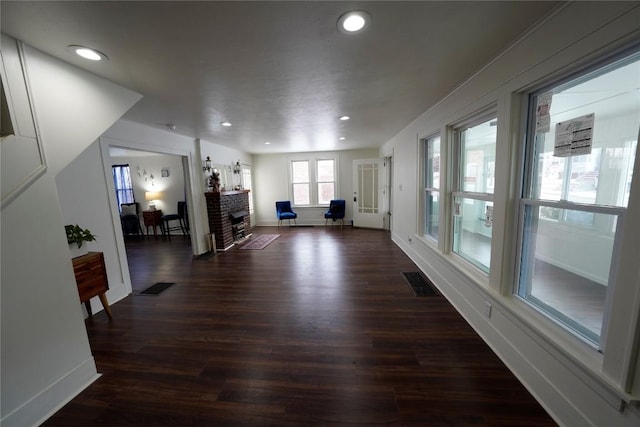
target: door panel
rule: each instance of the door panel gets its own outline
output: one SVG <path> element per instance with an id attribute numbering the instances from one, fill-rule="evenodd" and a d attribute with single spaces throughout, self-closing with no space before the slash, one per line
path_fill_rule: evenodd
<path id="1" fill-rule="evenodd" d="M 353 205 L 353 225 L 357 227 L 376 228 L 382 229 L 384 226 L 384 213 L 382 208 L 383 192 L 383 173 L 384 163 L 383 159 L 364 159 L 353 161 L 354 186 Z"/>

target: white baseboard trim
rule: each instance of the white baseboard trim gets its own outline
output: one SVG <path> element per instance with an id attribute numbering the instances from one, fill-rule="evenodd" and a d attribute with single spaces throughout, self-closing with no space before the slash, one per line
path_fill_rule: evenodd
<path id="1" fill-rule="evenodd" d="M 97 372 L 94 358 L 91 357 L 57 380 L 32 398 L 0 420 L 1 427 L 14 427 L 39 426 L 61 408 L 97 379 L 101 376 Z"/>

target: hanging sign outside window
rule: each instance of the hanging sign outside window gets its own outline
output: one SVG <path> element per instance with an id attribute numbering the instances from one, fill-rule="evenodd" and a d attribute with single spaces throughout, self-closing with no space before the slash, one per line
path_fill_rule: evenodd
<path id="1" fill-rule="evenodd" d="M 590 154 L 592 146 L 593 140 L 594 113 L 586 115 L 562 122 L 556 123 L 555 133 L 554 156 L 559 157 L 567 157 L 579 155 Z"/>
<path id="2" fill-rule="evenodd" d="M 491 227 L 493 224 L 493 206 L 486 206 L 485 221 L 485 226 L 487 227 Z"/>
<path id="3" fill-rule="evenodd" d="M 549 132 L 550 128 L 550 111 L 552 100 L 553 94 L 551 92 L 539 95 L 537 98 L 536 119 L 536 134 L 544 133 Z"/>

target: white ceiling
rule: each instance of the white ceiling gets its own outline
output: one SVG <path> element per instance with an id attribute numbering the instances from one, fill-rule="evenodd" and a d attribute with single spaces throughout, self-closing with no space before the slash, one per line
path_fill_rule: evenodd
<path id="1" fill-rule="evenodd" d="M 338 150 L 380 146 L 499 53 L 558 4 L 535 1 L 461 2 L 330 2 L 326 1 L 278 2 L 192 2 L 176 1 L 154 2 L 13 2 L 1 1 L 1 31 L 49 54 L 145 95 L 124 117 L 160 129 L 175 123 L 177 133 L 254 153 Z M 365 10 L 371 15 L 371 25 L 361 34 L 345 35 L 335 28 L 339 16 L 348 10 Z M 66 46 L 78 43 L 104 52 L 110 59 L 96 64 L 71 55 Z M 339 115 L 351 115 L 350 121 L 338 121 Z M 219 124 L 228 120 L 234 125 L 228 129 Z"/>

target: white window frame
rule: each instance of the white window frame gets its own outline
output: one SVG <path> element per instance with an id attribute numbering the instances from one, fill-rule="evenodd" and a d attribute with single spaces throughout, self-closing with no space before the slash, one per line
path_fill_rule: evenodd
<path id="1" fill-rule="evenodd" d="M 318 188 L 319 184 L 327 182 L 333 182 L 334 186 L 334 199 L 339 197 L 338 155 L 323 153 L 318 155 L 300 156 L 292 157 L 288 159 L 289 163 L 289 174 L 288 178 L 289 182 L 289 197 L 292 202 L 292 206 L 299 207 L 328 207 L 330 203 L 322 204 L 318 203 Z M 309 204 L 295 204 L 293 194 L 294 194 L 293 185 L 293 162 L 307 162 L 309 166 L 309 182 L 307 183 L 309 187 Z M 334 175 L 334 181 L 318 181 L 318 162 L 328 160 L 333 161 Z"/>
<path id="2" fill-rule="evenodd" d="M 491 120 L 497 120 L 498 114 L 497 106 L 493 105 L 472 116 L 467 120 L 459 122 L 451 126 L 451 130 L 453 145 L 451 164 L 453 172 L 451 186 L 451 210 L 449 213 L 451 220 L 450 230 L 446 230 L 450 237 L 449 250 L 479 271 L 484 275 L 489 276 L 491 270 L 476 260 L 465 256 L 455 251 L 456 214 L 462 207 L 462 203 L 460 209 L 456 208 L 457 199 L 467 199 L 494 203 L 494 194 L 485 192 L 474 192 L 464 190 L 463 173 L 461 169 L 462 161 L 461 137 L 463 131 Z M 497 137 L 496 139 L 496 149 L 497 151 Z"/>
<path id="3" fill-rule="evenodd" d="M 293 160 L 290 160 L 289 169 L 289 179 L 290 197 L 293 206 L 308 206 L 312 204 L 313 200 L 313 191 L 311 175 L 312 175 L 312 163 L 307 159 L 297 159 Z M 307 167 L 308 171 L 307 181 L 294 182 L 294 178 L 293 167 L 294 163 L 301 163 L 303 162 L 307 163 Z M 305 204 L 295 203 L 295 192 L 294 187 L 297 185 L 306 185 L 308 189 L 309 197 L 309 205 Z"/>
<path id="4" fill-rule="evenodd" d="M 320 185 L 329 183 L 333 184 L 333 195 L 332 199 L 337 199 L 336 167 L 336 163 L 335 159 L 331 158 L 316 158 L 314 164 L 315 162 L 316 180 L 316 206 L 329 206 L 330 202 L 326 203 L 320 203 L 319 199 L 320 193 Z M 320 181 L 317 173 L 319 168 L 318 165 L 322 161 L 329 161 L 333 162 L 333 181 Z"/>
<path id="5" fill-rule="evenodd" d="M 602 353 L 606 348 L 613 299 L 620 273 L 619 257 L 622 249 L 625 225 L 625 218 L 628 214 L 629 207 L 612 206 L 595 203 L 580 203 L 564 200 L 557 201 L 542 199 L 536 192 L 534 187 L 535 175 L 537 173 L 536 156 L 535 114 L 531 112 L 536 110 L 536 100 L 538 96 L 554 88 L 581 80 L 586 81 L 592 78 L 594 73 L 600 74 L 622 59 L 635 55 L 637 61 L 640 50 L 636 49 L 636 54 L 630 53 L 605 60 L 591 67 L 539 86 L 530 91 L 527 105 L 528 113 L 525 145 L 523 150 L 522 189 L 517 208 L 518 216 L 518 232 L 513 295 L 544 316 L 550 318 L 566 332 Z M 575 328 L 575 321 L 567 316 L 568 323 L 544 311 L 522 294 L 526 291 L 521 288 L 520 277 L 528 266 L 523 266 L 523 258 L 525 250 L 525 216 L 528 207 L 545 207 L 609 215 L 618 219 L 609 226 L 616 226 L 609 275 L 608 289 L 604 308 L 602 326 L 600 336 L 595 338 L 582 327 Z M 540 217 L 539 221 L 564 223 L 571 227 L 592 228 L 597 226 L 577 223 L 561 217 L 558 221 Z M 638 150 L 636 149 L 635 171 L 639 168 Z M 637 186 L 639 177 L 634 174 L 634 181 Z"/>
<path id="6" fill-rule="evenodd" d="M 444 230 L 442 221 L 441 210 L 444 200 L 442 191 L 443 181 L 445 177 L 443 174 L 444 159 L 443 154 L 443 139 L 440 132 L 436 132 L 426 137 L 421 139 L 423 147 L 423 154 L 422 159 L 424 163 L 423 174 L 423 198 L 422 205 L 423 211 L 422 220 L 422 229 L 424 238 L 438 244 Z M 429 182 L 432 178 L 429 174 L 431 169 L 429 165 L 429 152 L 430 148 L 437 138 L 439 140 L 440 150 L 439 163 L 438 167 L 439 175 L 439 184 L 437 187 Z M 439 197 L 439 206 L 437 214 L 438 220 L 438 235 L 436 236 L 429 232 L 430 217 L 427 205 L 430 196 L 435 194 Z"/>

